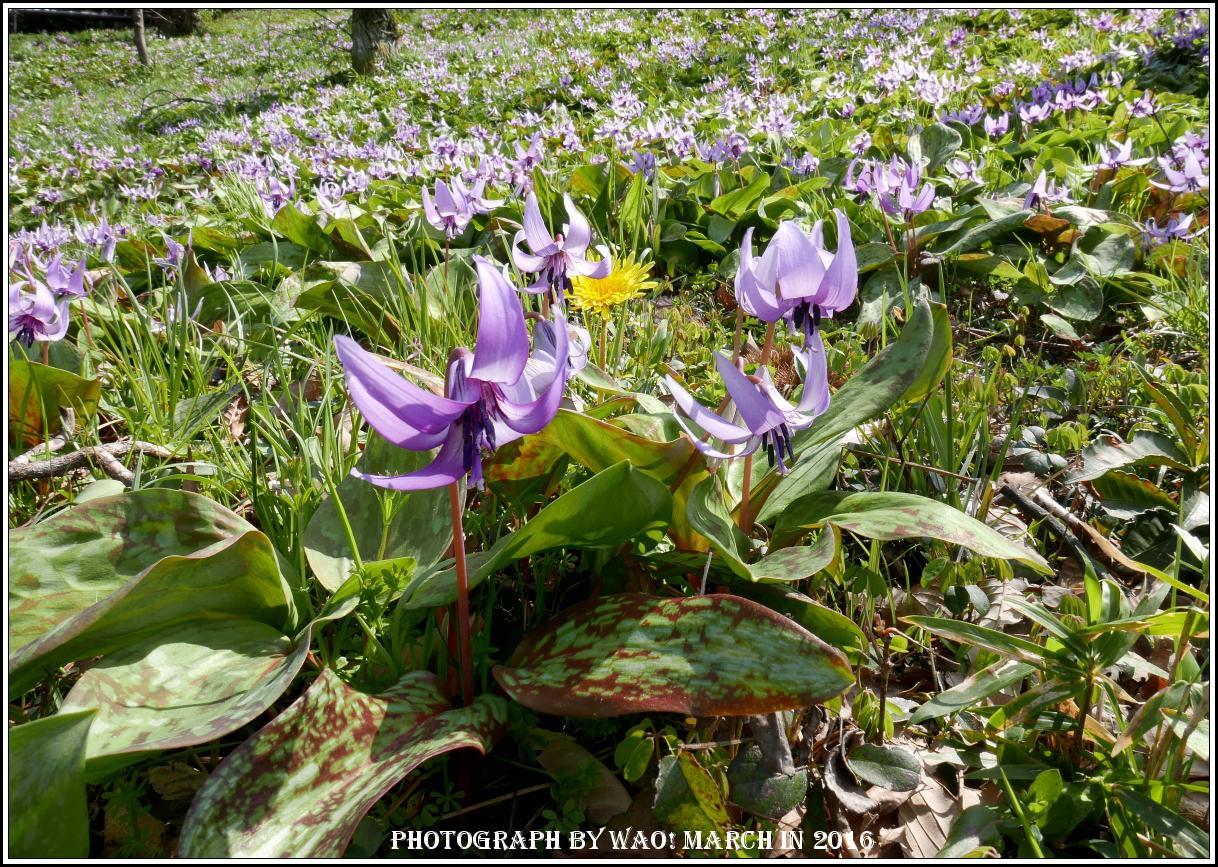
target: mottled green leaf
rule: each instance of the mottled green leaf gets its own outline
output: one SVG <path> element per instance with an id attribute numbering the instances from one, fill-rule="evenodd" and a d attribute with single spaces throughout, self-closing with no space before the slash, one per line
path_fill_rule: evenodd
<path id="1" fill-rule="evenodd" d="M 517 531 L 501 536 L 490 551 L 469 559 L 469 584 L 472 589 L 509 563 L 541 551 L 559 548 L 612 549 L 649 532 L 659 532 L 667 524 L 672 507 L 670 495 L 664 485 L 624 461 L 601 472 L 551 502 Z M 407 609 L 430 608 L 455 602 L 456 573 L 449 568 L 420 574 L 407 586 L 402 604 Z"/>
<path id="2" fill-rule="evenodd" d="M 256 620 L 282 630 L 291 629 L 295 615 L 290 590 L 280 570 L 279 557 L 264 534 L 206 497 L 181 491 L 146 489 L 80 503 L 34 526 L 10 532 L 10 642 L 15 649 L 10 656 L 10 694 L 18 694 L 33 684 L 44 670 L 82 657 L 104 654 L 143 639 L 168 626 L 195 620 L 238 618 Z"/>
<path id="3" fill-rule="evenodd" d="M 101 389 L 101 379 L 86 379 L 74 373 L 54 367 L 10 357 L 8 371 L 9 417 L 12 434 L 28 445 L 39 443 L 45 436 L 57 432 L 61 426 L 61 412 L 70 407 L 75 413 L 77 424 L 84 422 L 95 412 Z"/>
<path id="4" fill-rule="evenodd" d="M 348 477 L 338 484 L 337 491 L 364 563 L 412 557 L 418 570 L 427 569 L 445 556 L 452 545 L 452 529 L 449 505 L 449 493 L 446 487 L 407 493 L 388 491 L 356 477 Z M 306 557 L 312 570 L 322 585 L 333 592 L 354 572 L 354 562 L 347 533 L 334 502 L 328 497 L 317 509 L 306 528 L 303 539 Z M 433 461 L 434 453 L 412 451 L 394 446 L 372 432 L 358 466 L 364 472 L 397 476 L 420 468 Z"/>
<path id="5" fill-rule="evenodd" d="M 800 768 L 791 773 L 773 772 L 767 765 L 757 744 L 750 744 L 739 752 L 728 768 L 729 793 L 731 801 L 753 815 L 776 820 L 781 819 L 802 802 L 808 790 L 808 773 L 806 768 Z"/>
<path id="6" fill-rule="evenodd" d="M 917 495 L 898 492 L 841 492 L 833 491 L 814 494 L 796 501 L 781 516 L 775 527 L 775 539 L 798 535 L 801 529 L 830 525 L 870 538 L 885 540 L 913 538 L 933 538 L 965 547 L 983 556 L 1024 562 L 1038 571 L 1047 573 L 1051 571 L 1043 557 L 1031 548 L 1015 543 L 988 526 L 944 503 Z"/>
<path id="7" fill-rule="evenodd" d="M 649 711 L 663 711 L 702 716 L 759 714 L 816 704 L 840 693 L 854 681 L 845 656 L 788 619 L 756 603 L 729 594 L 663 599 L 637 594 L 624 594 L 590 600 L 569 610 L 520 644 L 509 666 L 497 666 L 493 674 L 510 696 L 533 710 L 567 716 L 602 717 Z"/>
<path id="8" fill-rule="evenodd" d="M 497 728 L 506 720 L 506 707 L 500 698 L 480 695 L 470 707 L 450 710 L 433 674 L 413 671 L 385 693 L 373 696 L 352 689 L 326 669 L 298 701 L 226 757 L 195 798 L 183 825 L 179 855 L 188 858 L 231 858 L 340 857 L 362 817 L 385 792 L 424 761 L 457 748 L 472 747 L 486 753 Z"/>
<path id="9" fill-rule="evenodd" d="M 82 859 L 88 856 L 89 826 L 84 776 L 85 742 L 94 715 L 91 710 L 77 713 L 61 713 L 9 729 L 7 762 L 9 815 L 7 825 L 8 855 L 15 858 L 57 858 Z"/>
<path id="10" fill-rule="evenodd" d="M 707 833 L 722 833 L 729 822 L 724 796 L 715 781 L 706 770 L 701 767 L 687 751 L 676 755 L 665 756 L 660 762 L 653 813 L 657 819 L 676 830 Z"/>
<path id="11" fill-rule="evenodd" d="M 248 620 L 220 620 L 178 624 L 153 635 L 142 642 L 110 654 L 86 672 L 74 686 L 63 704 L 63 711 L 100 709 L 88 737 L 87 758 L 178 748 L 203 743 L 225 735 L 254 719 L 288 688 L 304 660 L 309 642 L 294 642 L 272 626 Z"/>

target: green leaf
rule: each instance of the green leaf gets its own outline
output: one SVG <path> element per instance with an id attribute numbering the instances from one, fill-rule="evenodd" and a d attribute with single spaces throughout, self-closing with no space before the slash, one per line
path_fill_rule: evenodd
<path id="1" fill-rule="evenodd" d="M 532 733 L 543 740 L 544 746 L 538 755 L 539 763 L 559 782 L 573 778 L 582 782 L 572 797 L 576 804 L 591 822 L 603 825 L 615 816 L 628 811 L 633 801 L 616 776 L 586 749 L 569 736 L 535 728 Z"/>
<path id="2" fill-rule="evenodd" d="M 378 561 L 412 558 L 417 572 L 429 569 L 446 555 L 453 542 L 448 487 L 409 493 L 392 492 L 350 475 L 337 485 L 337 493 L 351 528 L 363 562 L 370 565 Z M 347 534 L 335 503 L 328 497 L 311 517 L 302 540 L 309 566 L 325 588 L 334 592 L 353 572 L 355 563 Z M 434 460 L 434 453 L 412 451 L 394 446 L 375 433 L 370 433 L 359 466 L 362 472 L 386 475 L 399 475 L 419 469 Z"/>
<path id="3" fill-rule="evenodd" d="M 934 172 L 943 165 L 958 151 L 962 143 L 962 138 L 959 132 L 941 123 L 935 123 L 922 130 L 919 137 L 922 155 L 928 162 L 927 171 Z"/>
<path id="4" fill-rule="evenodd" d="M 976 705 L 998 692 L 1020 682 L 1035 670 L 1033 666 L 1019 661 L 1005 659 L 994 663 L 969 677 L 955 686 L 936 695 L 919 707 L 911 716 L 909 722 L 915 724 L 931 719 L 960 712 Z"/>
<path id="5" fill-rule="evenodd" d="M 707 833 L 721 833 L 730 822 L 723 793 L 708 772 L 700 766 L 687 751 L 677 755 L 665 756 L 660 762 L 653 813 L 657 819 L 676 830 Z"/>
<path id="6" fill-rule="evenodd" d="M 220 414 L 240 392 L 237 387 L 211 392 L 202 392 L 194 396 L 182 399 L 175 405 L 172 420 L 172 428 L 164 432 L 174 442 L 184 445 L 194 439 L 197 434 L 219 418 Z"/>
<path id="7" fill-rule="evenodd" d="M 985 524 L 944 503 L 917 495 L 897 492 L 845 492 L 833 491 L 814 494 L 800 499 L 788 506 L 775 525 L 775 539 L 797 536 L 804 529 L 825 525 L 833 525 L 869 538 L 884 540 L 915 538 L 934 538 L 964 547 L 986 557 L 1020 561 L 1047 575 L 1051 570 L 1044 558 L 1033 550 L 1010 540 Z"/>
<path id="8" fill-rule="evenodd" d="M 1035 212 L 1030 209 L 1021 209 L 963 231 L 937 240 L 935 255 L 944 256 L 967 253 L 977 250 L 987 243 L 992 242 L 1023 227 L 1026 222 Z"/>
<path id="9" fill-rule="evenodd" d="M 783 818 L 802 802 L 808 790 L 808 772 L 806 768 L 800 768 L 791 773 L 775 773 L 766 764 L 759 746 L 754 743 L 744 747 L 728 767 L 729 796 L 732 802 L 753 815 L 776 820 Z"/>
<path id="10" fill-rule="evenodd" d="M 1112 232 L 1099 231 L 1090 233 L 1079 244 L 1074 255 L 1093 276 L 1105 278 L 1127 273 L 1132 270 L 1137 254 L 1137 247 L 1133 239 L 1123 232 Z"/>
<path id="11" fill-rule="evenodd" d="M 1168 466 L 1178 469 L 1186 470 L 1190 468 L 1188 460 L 1177 442 L 1162 434 L 1148 431 L 1137 431 L 1129 442 L 1122 442 L 1112 435 L 1101 435 L 1082 452 L 1083 467 L 1067 476 L 1066 481 L 1072 483 L 1097 479 L 1112 470 L 1130 466 Z"/>
<path id="12" fill-rule="evenodd" d="M 1005 634 L 999 631 L 967 622 L 927 616 L 911 615 L 902 619 L 942 637 L 967 645 L 976 645 L 1002 655 L 1043 667 L 1051 655 L 1045 648 L 1029 640 Z"/>
<path id="13" fill-rule="evenodd" d="M 736 581 L 732 585 L 739 594 L 762 604 L 788 617 L 828 644 L 843 651 L 851 662 L 858 663 L 863 660 L 864 650 L 869 643 L 861 628 L 848 617 L 795 590 L 782 586 Z"/>
<path id="14" fill-rule="evenodd" d="M 642 727 L 636 727 L 630 731 L 615 751 L 615 764 L 622 769 L 623 778 L 629 782 L 634 782 L 642 778 L 650 764 L 655 751 L 655 742 Z"/>
<path id="15" fill-rule="evenodd" d="M 431 672 L 410 672 L 385 694 L 369 695 L 352 689 L 326 669 L 298 701 L 226 757 L 196 796 L 182 828 L 179 855 L 186 858 L 331 858 L 341 856 L 362 817 L 384 793 L 427 759 L 466 746 L 486 753 L 496 730 L 506 721 L 506 704 L 497 697 L 479 696 L 471 707 L 451 710 Z"/>
<path id="16" fill-rule="evenodd" d="M 28 446 L 38 443 L 61 428 L 61 413 L 66 407 L 74 410 L 78 424 L 85 423 L 95 413 L 101 390 L 101 379 L 86 379 L 68 371 L 34 362 L 21 360 L 10 356 L 8 386 L 10 431 Z"/>
<path id="17" fill-rule="evenodd" d="M 1042 300 L 1045 306 L 1066 318 L 1079 321 L 1092 321 L 1102 313 L 1104 300 L 1103 291 L 1099 285 L 1090 279 L 1086 279 L 1057 288 Z"/>
<path id="18" fill-rule="evenodd" d="M 942 847 L 935 857 L 942 859 L 959 859 L 967 857 L 983 846 L 999 840 L 999 814 L 993 807 L 978 804 L 967 808 L 957 817 Z"/>
<path id="19" fill-rule="evenodd" d="M 845 757 L 848 768 L 861 781 L 893 791 L 914 791 L 921 783 L 921 762 L 912 754 L 900 748 L 866 743 L 853 748 Z"/>
<path id="20" fill-rule="evenodd" d="M 1210 836 L 1183 817 L 1159 803 L 1128 787 L 1118 786 L 1114 788 L 1114 795 L 1133 815 L 1137 817 L 1149 828 L 1165 837 L 1169 845 L 1186 858 L 1205 858 L 1210 852 Z"/>
<path id="21" fill-rule="evenodd" d="M 622 461 L 572 489 L 549 504 L 517 531 L 502 536 L 489 551 L 477 558 L 470 557 L 469 587 L 473 588 L 510 563 L 541 551 L 559 548 L 613 549 L 641 535 L 662 530 L 667 525 L 672 506 L 668 490 L 659 482 Z M 456 578 L 452 568 L 424 573 L 408 584 L 402 604 L 407 609 L 430 608 L 448 604 L 456 599 Z"/>
<path id="22" fill-rule="evenodd" d="M 1092 481 L 1092 486 L 1102 502 L 1104 509 L 1118 517 L 1128 520 L 1150 509 L 1165 509 L 1175 514 L 1178 510 L 1178 505 L 1172 497 L 1148 480 L 1129 473 L 1112 470 Z"/>
<path id="23" fill-rule="evenodd" d="M 328 237 L 318 225 L 317 216 L 307 216 L 289 202 L 279 209 L 272 222 L 272 228 L 289 241 L 317 253 L 326 253 L 330 246 Z"/>
<path id="24" fill-rule="evenodd" d="M 50 858 L 83 859 L 89 855 L 89 826 L 84 773 L 85 741 L 94 715 L 92 710 L 78 713 L 62 713 L 12 728 L 8 731 L 8 801 L 10 809 L 7 831 L 8 855 L 15 858 Z"/>
<path id="25" fill-rule="evenodd" d="M 662 599 L 639 594 L 624 594 L 589 600 L 563 614 L 522 642 L 508 667 L 496 666 L 494 676 L 511 697 L 535 711 L 570 716 L 602 717 L 660 710 L 699 716 L 759 714 L 815 704 L 839 694 L 854 681 L 844 656 L 789 620 L 756 603 L 735 596 L 717 595 Z"/>
<path id="26" fill-rule="evenodd" d="M 626 192 L 619 215 L 619 226 L 625 233 L 631 233 L 639 230 L 645 226 L 643 213 L 646 200 L 647 185 L 644 173 L 640 172 L 635 174 Z"/>
<path id="27" fill-rule="evenodd" d="M 796 434 L 793 442 L 798 461 L 784 479 L 771 470 L 758 482 L 756 473 L 765 471 L 762 463 L 754 465 L 753 502 L 765 502 L 757 517 L 764 522 L 774 520 L 799 497 L 828 488 L 840 455 L 840 439 L 859 425 L 881 415 L 898 402 L 918 399 L 938 385 L 951 359 L 950 324 L 945 307 L 920 300 L 914 307 L 908 322 L 898 338 L 876 356 L 832 397 L 829 408 L 806 429 Z"/>
<path id="28" fill-rule="evenodd" d="M 34 683 L 44 671 L 83 657 L 105 654 L 141 640 L 166 627 L 198 620 L 249 618 L 286 631 L 296 617 L 290 589 L 281 572 L 278 556 L 267 537 L 237 516 L 202 495 L 164 489 L 145 489 L 81 503 L 29 528 L 10 532 L 10 644 L 10 695 L 18 695 Z"/>
<path id="29" fill-rule="evenodd" d="M 764 194 L 770 189 L 770 176 L 760 171 L 752 182 L 746 186 L 734 189 L 716 198 L 706 205 L 706 210 L 738 222 L 749 212 L 754 210 Z"/>

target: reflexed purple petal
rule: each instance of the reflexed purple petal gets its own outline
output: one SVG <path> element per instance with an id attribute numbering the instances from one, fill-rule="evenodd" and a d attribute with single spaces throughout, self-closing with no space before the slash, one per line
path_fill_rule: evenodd
<path id="1" fill-rule="evenodd" d="M 521 302 L 513 287 L 492 262 L 480 256 L 474 256 L 479 284 L 479 317 L 477 341 L 470 376 L 487 382 L 512 383 L 519 378 L 528 359 L 529 343 Z"/>
<path id="2" fill-rule="evenodd" d="M 589 223 L 582 213 L 577 209 L 569 194 L 564 194 L 564 202 L 568 217 L 567 233 L 564 240 L 564 250 L 575 256 L 582 256 L 591 241 L 591 231 Z"/>
<path id="3" fill-rule="evenodd" d="M 611 273 L 612 267 L 611 260 L 606 258 L 593 262 L 581 257 L 567 256 L 567 269 L 572 273 L 596 279 L 603 279 Z"/>
<path id="4" fill-rule="evenodd" d="M 717 369 L 743 420 L 753 434 L 760 434 L 785 422 L 782 414 L 736 366 L 729 358 L 721 353 L 716 352 L 715 357 Z"/>
<path id="5" fill-rule="evenodd" d="M 828 407 L 830 398 L 827 374 L 827 364 L 826 351 L 819 331 L 813 333 L 805 351 L 801 354 L 805 362 L 806 370 L 803 392 L 796 407 L 799 412 L 817 416 L 825 412 Z"/>
<path id="6" fill-rule="evenodd" d="M 344 368 L 349 392 L 353 401 L 372 427 L 387 440 L 403 447 L 434 447 L 435 443 L 409 446 L 405 443 L 428 443 L 430 438 L 420 435 L 443 434 L 470 404 L 434 395 L 392 371 L 348 337 L 336 336 L 334 340 L 337 353 Z"/>
<path id="7" fill-rule="evenodd" d="M 524 252 L 520 247 L 520 243 L 525 237 L 524 232 L 520 231 L 515 234 L 512 249 L 512 257 L 515 264 L 524 273 L 536 273 L 544 267 L 545 261 L 544 257 Z"/>
<path id="8" fill-rule="evenodd" d="M 670 376 L 666 376 L 664 380 L 665 385 L 681 412 L 701 428 L 708 435 L 730 444 L 737 444 L 744 441 L 752 435 L 748 429 L 729 422 L 718 414 L 706 408 Z M 677 413 L 677 420 L 681 423 L 681 415 Z M 691 433 L 692 437 L 697 441 L 698 436 Z"/>
<path id="9" fill-rule="evenodd" d="M 745 233 L 740 250 L 740 259 L 735 280 L 735 291 L 737 302 L 746 313 L 767 322 L 774 322 L 781 318 L 786 309 L 775 293 L 775 257 L 769 249 L 760 259 L 753 256 L 752 237 L 753 228 L 749 227 Z"/>
<path id="10" fill-rule="evenodd" d="M 446 486 L 461 478 L 465 473 L 463 458 L 463 433 L 460 425 L 454 425 L 435 460 L 427 466 L 413 472 L 397 476 L 390 476 L 369 474 L 353 469 L 352 475 L 379 487 L 400 491 L 409 491 L 431 489 Z"/>
<path id="11" fill-rule="evenodd" d="M 541 215 L 537 198 L 534 192 L 530 192 L 527 197 L 523 215 L 523 229 L 530 248 L 535 254 L 543 256 L 547 255 L 554 251 L 555 241 L 553 237 L 547 229 Z"/>
<path id="12" fill-rule="evenodd" d="M 437 180 L 436 185 L 435 200 L 436 208 L 442 215 L 451 216 L 457 213 L 460 209 L 447 184 L 442 180 Z"/>
<path id="13" fill-rule="evenodd" d="M 523 434 L 534 433 L 540 430 L 553 419 L 560 405 L 568 374 L 568 325 L 556 306 L 554 314 L 554 329 L 556 375 L 550 377 L 550 382 L 536 400 L 529 404 L 517 404 L 501 399 L 499 406 L 504 421 L 512 429 Z"/>
<path id="14" fill-rule="evenodd" d="M 779 295 L 785 300 L 799 298 L 818 302 L 821 292 L 821 287 L 825 274 L 825 268 L 817 248 L 805 232 L 795 222 L 787 221 L 780 224 L 770 244 L 770 248 L 774 251 Z"/>
<path id="15" fill-rule="evenodd" d="M 442 220 L 433 203 L 428 190 L 425 186 L 422 190 L 422 203 L 426 219 L 431 225 L 439 230 L 443 225 Z"/>
<path id="16" fill-rule="evenodd" d="M 837 219 L 838 247 L 824 280 L 825 288 L 821 305 L 829 311 L 836 312 L 844 309 L 853 303 L 857 295 L 858 281 L 857 259 L 851 233 L 849 220 L 844 213 L 835 209 Z"/>

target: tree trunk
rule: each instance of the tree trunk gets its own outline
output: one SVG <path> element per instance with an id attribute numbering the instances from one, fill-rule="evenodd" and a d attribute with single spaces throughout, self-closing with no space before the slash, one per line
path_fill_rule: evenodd
<path id="1" fill-rule="evenodd" d="M 141 64 L 145 66 L 151 65 L 145 39 L 144 14 L 142 9 L 133 9 L 132 14 L 135 46 Z"/>
<path id="2" fill-rule="evenodd" d="M 357 73 L 368 74 L 374 71 L 379 58 L 390 51 L 390 45 L 398 34 L 398 28 L 390 10 L 378 8 L 358 8 L 352 10 L 351 25 L 352 46 L 351 51 L 352 65 Z"/>

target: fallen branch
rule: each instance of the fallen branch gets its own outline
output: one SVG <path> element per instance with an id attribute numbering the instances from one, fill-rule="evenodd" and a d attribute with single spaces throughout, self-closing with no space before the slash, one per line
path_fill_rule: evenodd
<path id="1" fill-rule="evenodd" d="M 1127 556 L 1109 539 L 1093 526 L 1080 518 L 1055 500 L 1046 489 L 1040 488 L 1034 494 L 1035 499 L 1049 512 L 1064 521 L 1072 530 L 1085 536 L 1091 543 L 1093 555 L 1103 563 L 1117 572 L 1129 576 L 1143 576 L 1147 573 Z"/>
<path id="2" fill-rule="evenodd" d="M 114 443 L 80 448 L 73 452 L 43 461 L 28 460 L 28 453 L 10 462 L 8 468 L 9 481 L 22 481 L 51 478 L 84 468 L 92 463 L 99 467 L 111 477 L 129 486 L 134 482 L 134 475 L 117 458 L 133 452 L 163 459 L 172 458 L 174 453 L 162 446 L 140 441 L 125 440 Z"/>
<path id="3" fill-rule="evenodd" d="M 1047 524 L 1054 533 L 1085 568 L 1093 559 L 1079 540 L 1061 520 L 1008 483 L 1001 486 L 999 493 L 1014 504 L 1027 517 L 1034 520 L 1040 520 Z"/>

